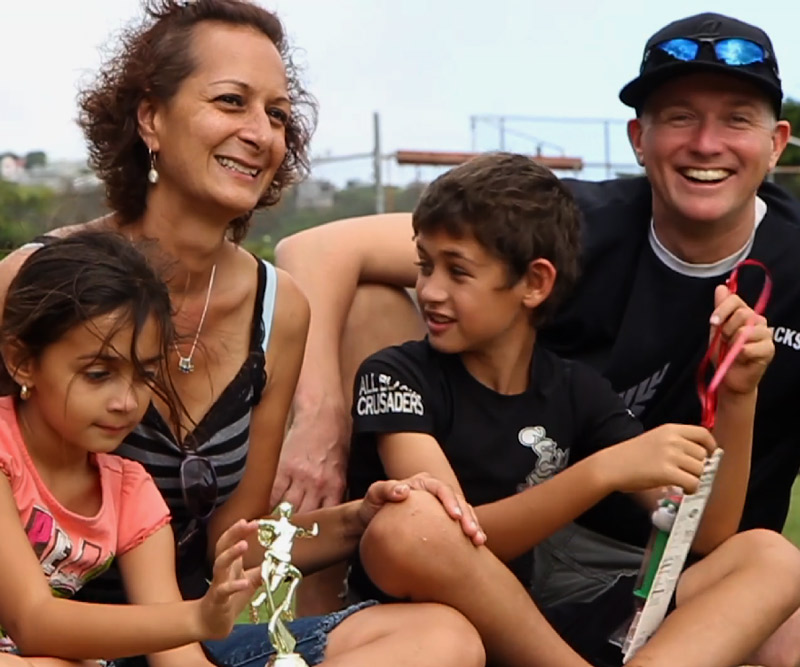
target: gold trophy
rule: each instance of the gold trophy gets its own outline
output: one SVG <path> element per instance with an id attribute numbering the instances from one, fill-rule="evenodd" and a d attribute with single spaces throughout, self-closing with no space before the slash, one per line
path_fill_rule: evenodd
<path id="1" fill-rule="evenodd" d="M 298 586 L 302 579 L 302 574 L 291 562 L 291 553 L 295 537 L 313 537 L 318 535 L 319 527 L 315 522 L 310 530 L 292 524 L 290 520 L 293 512 L 292 503 L 282 502 L 276 508 L 277 519 L 263 519 L 258 522 L 258 541 L 265 549 L 261 572 L 262 584 L 259 588 L 259 592 L 251 602 L 250 616 L 254 623 L 258 621 L 260 607 L 265 607 L 268 619 L 267 628 L 271 643 L 276 648 L 276 655 L 267 663 L 272 667 L 309 667 L 299 654 L 294 652 L 296 641 L 286 624 L 294 619 L 293 611 L 295 594 Z"/>

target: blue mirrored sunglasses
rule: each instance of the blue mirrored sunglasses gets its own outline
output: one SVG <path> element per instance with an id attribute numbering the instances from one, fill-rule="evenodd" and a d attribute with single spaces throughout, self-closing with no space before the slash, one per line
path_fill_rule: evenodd
<path id="1" fill-rule="evenodd" d="M 744 66 L 767 62 L 770 58 L 770 54 L 760 45 L 753 41 L 741 38 L 725 38 L 721 39 L 703 38 L 675 38 L 661 43 L 653 47 L 665 53 L 678 60 L 689 62 L 696 60 L 700 51 L 702 44 L 707 43 L 712 45 L 717 59 L 730 66 Z M 650 56 L 649 52 L 644 61 Z"/>

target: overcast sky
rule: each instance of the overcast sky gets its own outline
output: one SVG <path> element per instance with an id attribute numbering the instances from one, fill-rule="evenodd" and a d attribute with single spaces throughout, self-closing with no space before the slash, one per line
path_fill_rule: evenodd
<path id="1" fill-rule="evenodd" d="M 278 11 L 305 67 L 305 80 L 320 102 L 320 121 L 313 145 L 314 155 L 366 152 L 372 147 L 372 111 L 381 113 L 383 148 L 386 153 L 400 148 L 466 150 L 498 148 L 498 129 L 480 122 L 473 138 L 469 119 L 472 115 L 501 114 L 627 119 L 630 111 L 617 100 L 618 89 L 636 74 L 644 43 L 653 32 L 671 20 L 704 10 L 719 11 L 758 24 L 770 34 L 777 52 L 786 93 L 800 99 L 800 3 L 795 0 L 714 0 L 701 4 L 694 0 L 651 1 L 609 0 L 270 0 L 261 4 Z M 139 14 L 139 0 L 3 0 L 0 15 L 3 43 L 0 70 L 0 151 L 45 150 L 51 158 L 81 158 L 84 154 L 83 138 L 74 124 L 76 89 L 100 64 L 100 49 L 118 29 Z M 511 131 L 533 136 L 590 160 L 603 159 L 603 126 L 516 121 L 508 125 Z M 612 127 L 613 160 L 629 161 L 621 124 Z M 506 148 L 532 152 L 536 141 L 508 134 Z"/>

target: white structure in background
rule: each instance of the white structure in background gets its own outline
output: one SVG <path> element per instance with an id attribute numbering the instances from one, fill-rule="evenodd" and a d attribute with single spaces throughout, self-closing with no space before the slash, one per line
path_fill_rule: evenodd
<path id="1" fill-rule="evenodd" d="M 96 189 L 100 186 L 100 181 L 88 167 L 85 161 L 69 161 L 65 160 L 50 162 L 46 165 L 36 166 L 26 169 L 25 164 L 25 158 L 8 153 L 0 157 L 0 179 L 21 185 L 46 187 L 58 193 L 71 192 L 78 192 Z"/>
<path id="2" fill-rule="evenodd" d="M 322 180 L 308 179 L 297 184 L 296 189 L 296 205 L 298 209 L 327 209 L 333 207 L 334 203 L 335 188 L 332 183 Z"/>
<path id="3" fill-rule="evenodd" d="M 25 170 L 24 165 L 24 159 L 9 153 L 3 155 L 0 158 L 0 179 L 11 182 L 17 182 Z"/>

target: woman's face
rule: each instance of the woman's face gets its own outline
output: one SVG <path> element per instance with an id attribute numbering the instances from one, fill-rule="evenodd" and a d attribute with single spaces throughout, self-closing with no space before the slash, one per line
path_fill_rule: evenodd
<path id="1" fill-rule="evenodd" d="M 181 83 L 175 95 L 168 103 L 152 107 L 152 135 L 148 143 L 153 151 L 158 153 L 157 166 L 160 177 L 156 187 L 164 194 L 175 195 L 206 211 L 216 211 L 227 220 L 252 210 L 271 183 L 286 154 L 286 123 L 291 112 L 285 69 L 278 50 L 268 37 L 252 28 L 205 21 L 194 28 L 191 45 L 195 71 Z"/>

